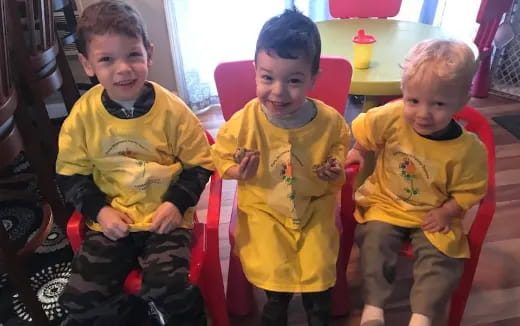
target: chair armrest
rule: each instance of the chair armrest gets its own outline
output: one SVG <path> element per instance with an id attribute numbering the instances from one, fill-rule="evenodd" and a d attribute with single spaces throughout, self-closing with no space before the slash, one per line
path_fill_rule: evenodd
<path id="1" fill-rule="evenodd" d="M 340 209 L 339 224 L 337 224 L 339 230 L 344 234 L 348 233 L 347 230 L 352 230 L 355 228 L 356 222 L 353 216 L 355 205 L 353 196 L 354 190 L 354 181 L 359 170 L 359 164 L 353 164 L 345 167 L 346 180 L 345 184 L 341 187 L 341 200 Z"/>
<path id="2" fill-rule="evenodd" d="M 84 238 L 85 234 L 85 227 L 86 227 L 84 222 L 85 218 L 82 214 L 75 210 L 67 223 L 67 235 L 70 242 L 72 248 L 74 252 L 78 251 Z"/>
<path id="3" fill-rule="evenodd" d="M 352 164 L 345 167 L 345 171 L 347 179 L 347 183 L 352 184 L 353 186 L 353 181 L 356 177 L 359 172 L 360 169 L 359 164 Z"/>
<path id="4" fill-rule="evenodd" d="M 212 175 L 210 181 L 210 191 L 208 203 L 208 207 L 206 223 L 207 227 L 209 228 L 218 230 L 220 219 L 221 202 L 222 186 L 222 180 L 216 171 Z"/>
<path id="5" fill-rule="evenodd" d="M 215 171 L 210 178 L 210 189 L 207 214 L 206 223 L 202 223 L 196 222 L 193 229 L 193 243 L 191 253 L 190 271 L 189 278 L 191 283 L 198 284 L 202 269 L 211 269 L 216 266 L 205 266 L 205 263 L 210 264 L 214 264 L 214 262 L 219 260 L 219 241 L 218 237 L 220 216 L 222 185 L 222 180 L 218 175 Z"/>
<path id="6" fill-rule="evenodd" d="M 469 244 L 471 251 L 471 257 L 478 257 L 480 253 L 481 248 L 485 238 L 494 214 L 496 206 L 495 193 L 495 189 L 493 185 L 488 188 L 488 192 L 485 197 L 481 200 L 474 220 L 472 224 L 468 233 L 468 238 Z"/>

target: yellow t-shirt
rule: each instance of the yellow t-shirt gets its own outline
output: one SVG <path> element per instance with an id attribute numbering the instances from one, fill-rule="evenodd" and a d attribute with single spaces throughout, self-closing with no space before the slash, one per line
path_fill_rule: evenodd
<path id="1" fill-rule="evenodd" d="M 162 197 L 172 180 L 176 180 L 184 168 L 188 169 L 197 166 L 212 170 L 210 148 L 202 126 L 197 118 L 179 98 L 156 83 L 152 83 L 155 93 L 155 100 L 149 112 L 142 116 L 132 119 L 120 119 L 109 114 L 103 105 L 101 98 L 103 87 L 99 85 L 92 88 L 79 99 L 64 122 L 59 135 L 59 152 L 56 164 L 56 173 L 64 175 L 93 175 L 94 182 L 107 197 L 107 203 L 114 208 L 128 215 L 135 222 L 129 226 L 131 231 L 147 231 L 151 225 L 151 218 L 162 201 Z M 181 227 L 192 227 L 194 208 L 190 208 L 185 212 Z M 101 231 L 99 224 L 89 220 L 88 225 L 91 229 Z"/>
<path id="2" fill-rule="evenodd" d="M 356 206 L 355 217 L 359 223 L 375 220 L 386 222 L 400 227 L 419 228 L 425 215 L 431 209 L 439 207 L 446 201 L 453 198 L 465 211 L 476 203 L 485 195 L 487 187 L 487 158 L 486 149 L 476 135 L 465 130 L 459 137 L 449 140 L 431 140 L 420 136 L 405 121 L 403 115 L 404 101 L 395 101 L 361 114 L 352 122 L 352 129 L 355 139 L 364 147 L 377 153 L 376 169 L 355 194 Z M 466 237 L 462 229 L 462 215 L 453 219 L 448 234 L 424 232 L 429 241 L 442 252 L 450 257 L 461 258 L 469 258 L 469 249 Z"/>
<path id="3" fill-rule="evenodd" d="M 344 174 L 332 183 L 318 178 L 312 167 L 322 163 L 329 157 L 335 157 L 343 167 L 350 142 L 350 132 L 342 116 L 334 109 L 317 100 L 311 100 L 317 108 L 317 115 L 313 120 L 300 128 L 290 129 L 278 128 L 268 121 L 258 99 L 254 99 L 222 126 L 212 149 L 212 154 L 217 169 L 222 176 L 227 169 L 236 164 L 232 157 L 238 147 L 259 150 L 260 161 L 256 176 L 246 181 L 238 181 L 238 215 L 235 236 L 236 250 L 240 257 L 244 271 L 249 281 L 259 287 L 273 291 L 294 292 L 306 292 L 321 291 L 334 285 L 336 271 L 335 266 L 339 243 L 338 233 L 335 224 L 335 196 L 345 180 Z"/>

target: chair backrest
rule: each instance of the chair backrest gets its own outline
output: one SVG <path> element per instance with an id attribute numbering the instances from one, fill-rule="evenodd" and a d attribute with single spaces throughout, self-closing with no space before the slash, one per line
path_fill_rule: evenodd
<path id="1" fill-rule="evenodd" d="M 54 28 L 54 20 L 52 4 L 52 0 L 16 0 L 17 5 L 19 12 L 23 18 L 26 45 L 32 55 L 36 55 L 50 48 L 54 45 L 56 38 Z"/>
<path id="2" fill-rule="evenodd" d="M 227 120 L 237 111 L 244 107 L 247 102 L 256 97 L 255 73 L 253 60 L 237 61 L 220 63 L 215 69 L 214 76 L 224 119 Z M 351 82 L 352 68 L 350 64 L 346 59 L 339 57 L 330 57 L 322 56 L 320 59 L 320 73 L 313 88 L 308 94 L 308 96 L 318 99 L 335 108 L 339 113 L 343 115 L 345 110 L 347 98 Z"/>
<path id="3" fill-rule="evenodd" d="M 455 115 L 455 119 L 463 125 L 465 129 L 476 134 L 487 148 L 488 170 L 488 189 L 486 195 L 481 201 L 474 221 L 471 226 L 468 236 L 470 244 L 471 251 L 471 257 L 478 257 L 483 242 L 494 214 L 496 204 L 495 197 L 495 148 L 493 132 L 488 120 L 479 112 L 473 108 L 466 106 L 460 112 Z"/>
<path id="4" fill-rule="evenodd" d="M 370 17 L 379 18 L 395 17 L 399 13 L 402 0 L 329 0 L 329 7 L 331 16 L 338 18 L 372 18 Z"/>
<path id="5" fill-rule="evenodd" d="M 481 4 L 477 16 L 476 22 L 480 24 L 480 25 L 475 38 L 475 43 L 481 52 L 490 47 L 495 35 L 502 17 L 512 6 L 513 0 L 481 0 Z"/>

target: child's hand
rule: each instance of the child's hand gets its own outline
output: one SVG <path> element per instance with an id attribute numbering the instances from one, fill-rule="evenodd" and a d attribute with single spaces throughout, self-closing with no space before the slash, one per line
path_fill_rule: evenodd
<path id="1" fill-rule="evenodd" d="M 339 164 L 337 160 L 333 158 L 329 158 L 323 163 L 316 167 L 315 168 L 316 175 L 321 179 L 325 181 L 331 181 L 337 178 L 341 175 L 342 169 Z"/>
<path id="2" fill-rule="evenodd" d="M 259 155 L 260 155 L 258 151 L 251 151 L 247 152 L 240 163 L 229 168 L 225 173 L 226 177 L 239 180 L 246 180 L 256 175 L 259 163 Z"/>
<path id="3" fill-rule="evenodd" d="M 111 240 L 115 241 L 119 239 L 127 236 L 129 232 L 128 224 L 133 223 L 132 219 L 127 215 L 109 206 L 105 206 L 99 211 L 97 220 L 101 227 L 102 231 L 105 236 Z"/>
<path id="4" fill-rule="evenodd" d="M 166 201 L 161 204 L 157 209 L 152 219 L 152 226 L 150 227 L 150 231 L 160 234 L 164 234 L 168 233 L 177 227 L 181 223 L 182 217 L 177 207 L 173 203 Z"/>
<path id="5" fill-rule="evenodd" d="M 365 152 L 362 151 L 357 148 L 352 148 L 347 154 L 345 165 L 348 166 L 352 164 L 359 164 L 359 168 L 360 170 L 363 168 L 365 159 Z"/>
<path id="6" fill-rule="evenodd" d="M 447 233 L 450 228 L 450 223 L 453 216 L 450 211 L 442 207 L 438 207 L 427 212 L 425 216 L 424 221 L 421 226 L 424 231 L 432 233 L 438 232 L 443 233 Z"/>

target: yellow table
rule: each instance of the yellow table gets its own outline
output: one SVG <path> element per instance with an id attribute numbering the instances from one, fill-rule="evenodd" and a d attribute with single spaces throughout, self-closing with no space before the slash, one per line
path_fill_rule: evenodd
<path id="1" fill-rule="evenodd" d="M 353 50 L 352 39 L 359 29 L 363 28 L 366 34 L 374 35 L 376 39 L 373 50 L 372 60 L 369 69 L 353 69 L 352 81 L 350 89 L 350 94 L 363 95 L 367 96 L 364 110 L 371 107 L 378 96 L 397 96 L 401 95 L 400 83 L 401 70 L 399 66 L 408 51 L 412 46 L 420 41 L 431 38 L 450 38 L 448 34 L 440 28 L 419 23 L 401 21 L 390 19 L 337 19 L 316 23 L 320 32 L 322 44 L 322 55 L 341 56 L 352 62 L 352 57 Z"/>

